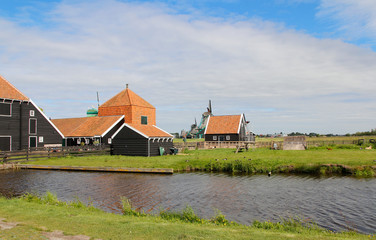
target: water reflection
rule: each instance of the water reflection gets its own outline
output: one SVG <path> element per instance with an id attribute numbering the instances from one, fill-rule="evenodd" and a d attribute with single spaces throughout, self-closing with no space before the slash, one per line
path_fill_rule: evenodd
<path id="1" fill-rule="evenodd" d="M 78 197 L 85 202 L 91 202 L 96 206 L 108 211 L 121 213 L 121 196 L 129 198 L 135 206 L 147 212 L 158 212 L 158 208 L 180 210 L 189 204 L 200 216 L 209 218 L 214 215 L 214 209 L 219 209 L 231 220 L 246 224 L 250 224 L 253 220 L 270 220 L 277 221 L 282 217 L 298 216 L 315 222 L 332 230 L 345 230 L 352 228 L 364 233 L 374 233 L 376 228 L 376 179 L 358 179 L 346 177 L 329 177 L 323 178 L 304 176 L 292 176 L 274 175 L 270 177 L 263 175 L 234 175 L 207 173 L 178 173 L 170 175 L 108 173 L 20 170 L 16 171 L 0 171 L 0 193 L 4 195 L 19 195 L 26 192 L 44 193 L 48 190 L 56 194 L 61 199 L 67 201 L 73 200 Z"/>

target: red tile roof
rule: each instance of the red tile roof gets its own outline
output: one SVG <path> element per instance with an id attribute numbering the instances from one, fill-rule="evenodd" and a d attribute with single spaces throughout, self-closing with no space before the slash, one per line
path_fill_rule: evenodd
<path id="1" fill-rule="evenodd" d="M 123 106 L 128 106 L 130 105 L 134 106 L 138 106 L 150 108 L 156 108 L 131 90 L 127 88 L 126 89 L 122 91 L 101 105 L 100 107 L 104 107 Z"/>
<path id="2" fill-rule="evenodd" d="M 173 137 L 172 135 L 157 127 L 152 125 L 131 124 L 130 124 L 126 124 L 140 132 L 148 137 L 169 137 L 169 138 Z"/>
<path id="3" fill-rule="evenodd" d="M 6 99 L 17 100 L 25 101 L 29 101 L 29 98 L 27 97 L 10 83 L 4 78 L 0 75 L 0 98 Z"/>
<path id="4" fill-rule="evenodd" d="M 106 132 L 110 128 L 116 123 L 121 120 L 125 116 L 105 116 L 103 117 L 88 117 L 78 118 L 56 119 L 52 120 L 53 124 L 62 132 L 65 137 L 84 137 L 103 136 Z"/>
<path id="5" fill-rule="evenodd" d="M 210 116 L 206 130 L 205 134 L 237 134 L 239 130 L 240 120 L 241 122 L 242 115 L 226 115 L 224 116 Z"/>

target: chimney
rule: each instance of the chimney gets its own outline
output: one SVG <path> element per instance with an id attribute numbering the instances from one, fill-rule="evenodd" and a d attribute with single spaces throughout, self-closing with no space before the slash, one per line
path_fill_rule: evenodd
<path id="1" fill-rule="evenodd" d="M 128 89 L 128 82 L 126 85 L 126 89 Z"/>

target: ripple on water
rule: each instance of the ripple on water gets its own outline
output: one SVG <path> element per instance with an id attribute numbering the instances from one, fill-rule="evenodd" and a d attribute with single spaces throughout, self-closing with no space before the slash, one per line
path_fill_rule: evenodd
<path id="1" fill-rule="evenodd" d="M 358 179 L 347 177 L 320 177 L 285 175 L 234 175 L 219 173 L 178 173 L 171 175 L 135 174 L 78 172 L 22 170 L 18 171 L 0 171 L 0 193 L 4 195 L 19 195 L 26 192 L 44 193 L 48 190 L 56 194 L 60 199 L 71 201 L 77 197 L 84 202 L 92 202 L 94 206 L 99 207 L 107 211 L 121 213 L 121 197 L 126 197 L 130 199 L 136 208 L 142 208 L 147 212 L 157 212 L 160 207 L 173 210 L 181 210 L 188 205 L 192 206 L 197 214 L 203 217 L 210 217 L 214 215 L 215 209 L 219 209 L 229 219 L 245 224 L 249 224 L 256 220 L 264 221 L 269 220 L 278 221 L 281 217 L 286 218 L 296 216 L 314 221 L 320 226 L 339 231 L 351 229 L 355 229 L 364 233 L 374 233 L 376 226 L 376 179 Z"/>

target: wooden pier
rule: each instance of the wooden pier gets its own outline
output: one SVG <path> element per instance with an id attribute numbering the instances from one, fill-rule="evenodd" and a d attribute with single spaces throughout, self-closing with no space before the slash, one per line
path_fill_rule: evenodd
<path id="1" fill-rule="evenodd" d="M 16 167 L 20 169 L 25 169 L 46 170 L 52 170 L 73 171 L 82 171 L 103 172 L 109 172 L 130 173 L 147 173 L 168 174 L 173 174 L 173 169 L 163 168 L 128 168 L 106 167 L 90 167 L 82 166 L 84 167 L 70 166 L 55 166 L 39 165 L 35 165 L 17 164 Z"/>

